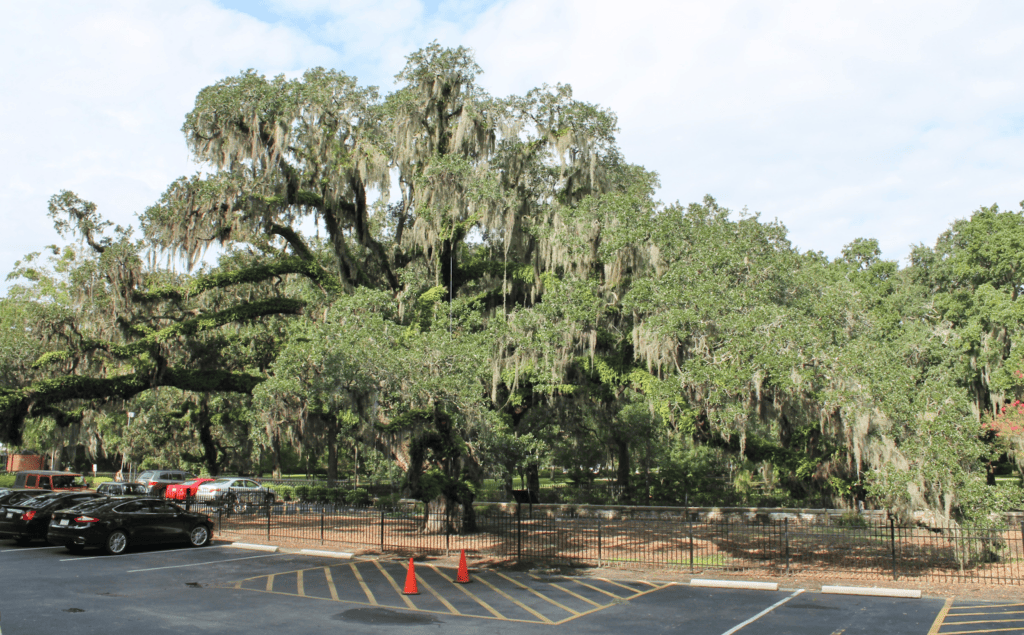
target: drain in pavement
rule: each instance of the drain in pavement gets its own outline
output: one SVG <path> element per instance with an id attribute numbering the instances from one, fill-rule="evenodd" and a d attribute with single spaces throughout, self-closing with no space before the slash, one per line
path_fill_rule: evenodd
<path id="1" fill-rule="evenodd" d="M 407 624 L 429 624 L 441 622 L 431 615 L 391 610 L 384 608 L 356 608 L 334 615 L 333 619 L 344 621 L 371 624 L 392 624 L 396 625 Z"/>

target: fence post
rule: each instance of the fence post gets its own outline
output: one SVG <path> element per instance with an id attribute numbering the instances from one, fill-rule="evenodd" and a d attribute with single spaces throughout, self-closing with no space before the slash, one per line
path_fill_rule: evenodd
<path id="1" fill-rule="evenodd" d="M 521 559 L 521 553 L 522 531 L 521 522 L 520 505 L 517 504 L 517 513 L 516 517 L 517 533 L 517 561 Z"/>
<path id="2" fill-rule="evenodd" d="M 385 511 L 382 506 L 380 520 L 381 518 L 380 531 L 380 538 L 381 552 L 384 553 L 384 541 L 385 519 Z"/>
<path id="3" fill-rule="evenodd" d="M 600 567 L 602 564 L 602 525 L 601 520 L 599 517 L 597 523 L 598 537 L 598 566 Z"/>
<path id="4" fill-rule="evenodd" d="M 322 546 L 325 541 L 325 509 L 321 507 L 321 521 L 320 525 L 321 541 Z"/>
<path id="5" fill-rule="evenodd" d="M 689 512 L 687 508 L 687 524 L 688 528 L 689 550 L 689 567 L 691 574 L 693 573 L 694 563 L 694 554 L 693 531 L 693 522 L 689 515 Z"/>
<path id="6" fill-rule="evenodd" d="M 785 551 L 786 571 L 786 575 L 789 575 L 790 571 L 790 558 L 789 545 L 788 522 L 788 517 L 784 519 L 784 529 Z"/>
<path id="7" fill-rule="evenodd" d="M 894 581 L 898 580 L 897 563 L 895 540 L 895 527 L 892 515 L 889 516 L 890 532 L 891 554 L 893 577 Z"/>
<path id="8" fill-rule="evenodd" d="M 269 540 L 271 536 L 271 507 L 269 504 L 267 507 L 267 539 Z"/>

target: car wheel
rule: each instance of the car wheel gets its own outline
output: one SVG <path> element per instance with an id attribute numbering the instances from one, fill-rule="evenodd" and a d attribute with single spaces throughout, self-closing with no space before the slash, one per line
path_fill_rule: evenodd
<path id="1" fill-rule="evenodd" d="M 209 528 L 205 525 L 199 524 L 192 528 L 189 534 L 189 538 L 190 544 L 194 547 L 202 547 L 209 544 L 211 538 Z"/>
<path id="2" fill-rule="evenodd" d="M 242 514 L 246 512 L 248 508 L 248 501 L 236 499 L 234 496 L 229 499 L 229 508 L 235 513 Z"/>
<path id="3" fill-rule="evenodd" d="M 126 533 L 122 530 L 116 530 L 108 536 L 104 546 L 107 553 L 111 555 L 118 555 L 122 553 L 127 549 L 128 543 L 128 538 Z"/>

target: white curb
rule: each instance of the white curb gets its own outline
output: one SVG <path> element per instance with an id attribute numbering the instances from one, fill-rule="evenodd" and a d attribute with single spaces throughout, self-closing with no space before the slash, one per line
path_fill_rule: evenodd
<path id="1" fill-rule="evenodd" d="M 277 553 L 279 548 L 276 546 L 254 544 L 246 543 L 234 542 L 227 546 L 238 548 Z"/>
<path id="2" fill-rule="evenodd" d="M 744 589 L 765 590 L 778 591 L 778 583 L 725 580 L 691 579 L 690 586 L 699 587 L 722 588 Z"/>
<path id="3" fill-rule="evenodd" d="M 353 558 L 354 554 L 346 552 L 339 552 L 324 550 L 302 549 L 301 548 L 300 553 L 307 555 L 321 556 L 348 559 Z"/>
<path id="4" fill-rule="evenodd" d="M 822 586 L 821 593 L 826 594 L 840 594 L 887 597 L 916 598 L 920 598 L 922 594 L 920 590 L 905 589 L 896 589 L 872 587 Z"/>

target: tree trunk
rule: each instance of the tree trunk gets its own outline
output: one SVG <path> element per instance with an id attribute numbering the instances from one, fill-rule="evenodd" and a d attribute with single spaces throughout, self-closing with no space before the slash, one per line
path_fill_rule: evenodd
<path id="1" fill-rule="evenodd" d="M 215 477 L 220 473 L 220 463 L 218 459 L 218 450 L 212 432 L 212 422 L 204 399 L 200 404 L 198 414 L 198 421 L 200 441 L 204 451 L 204 461 L 210 476 Z"/>
<path id="2" fill-rule="evenodd" d="M 327 468 L 327 486 L 332 488 L 336 485 L 338 462 L 337 438 L 333 431 L 329 430 L 327 442 L 328 447 Z"/>
<path id="3" fill-rule="evenodd" d="M 527 490 L 534 492 L 539 492 L 540 487 L 539 478 L 539 469 L 537 464 L 530 464 L 526 466 L 526 480 Z"/>
<path id="4" fill-rule="evenodd" d="M 271 446 L 273 461 L 272 475 L 274 479 L 282 479 L 281 450 L 281 441 L 279 432 L 275 430 L 271 435 Z"/>
<path id="5" fill-rule="evenodd" d="M 628 503 L 634 499 L 631 476 L 629 447 L 627 441 L 621 440 L 615 440 L 618 455 L 617 480 L 622 489 L 621 501 Z"/>

